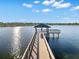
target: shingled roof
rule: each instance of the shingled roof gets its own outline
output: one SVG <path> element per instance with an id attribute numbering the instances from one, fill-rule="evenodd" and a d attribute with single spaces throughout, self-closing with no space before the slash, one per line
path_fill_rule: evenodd
<path id="1" fill-rule="evenodd" d="M 45 28 L 49 28 L 51 27 L 46 24 L 41 23 L 33 27 L 43 28 L 41 27 Z"/>

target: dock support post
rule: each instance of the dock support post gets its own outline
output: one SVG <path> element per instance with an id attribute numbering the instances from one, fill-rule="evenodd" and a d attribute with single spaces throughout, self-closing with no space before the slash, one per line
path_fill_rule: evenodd
<path id="1" fill-rule="evenodd" d="M 53 36 L 53 40 L 55 38 L 55 34 L 53 33 L 52 32 Z"/>
<path id="2" fill-rule="evenodd" d="M 58 35 L 57 39 L 59 39 L 59 32 Z"/>
<path id="3" fill-rule="evenodd" d="M 49 38 L 49 28 L 46 29 L 47 35 Z"/>
<path id="4" fill-rule="evenodd" d="M 37 33 L 37 28 L 35 28 L 35 32 Z"/>
<path id="5" fill-rule="evenodd" d="M 50 37 L 49 32 L 49 28 L 46 28 L 46 37 L 48 42 L 49 40 L 49 35 Z"/>
<path id="6" fill-rule="evenodd" d="M 42 33 L 42 29 L 41 27 L 41 31 Z"/>

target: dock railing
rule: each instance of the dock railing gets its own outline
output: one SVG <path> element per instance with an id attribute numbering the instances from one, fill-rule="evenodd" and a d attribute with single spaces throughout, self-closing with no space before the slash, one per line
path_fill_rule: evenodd
<path id="1" fill-rule="evenodd" d="M 32 57 L 31 53 L 32 53 L 33 48 L 34 44 L 37 34 L 38 33 L 35 33 L 32 38 L 27 47 L 21 59 L 31 59 L 30 57 Z M 54 54 L 53 54 L 47 41 L 43 32 L 41 33 L 41 37 L 45 43 L 46 48 L 48 53 L 49 59 L 55 59 Z M 37 47 L 38 45 L 37 52 L 37 59 L 41 59 L 39 57 L 39 50 L 40 52 L 39 48 L 39 43 L 40 45 L 39 40 L 40 40 L 38 37 L 38 43 Z M 33 57 L 32 59 L 35 59 Z M 39 35 L 39 37 L 40 37 L 40 36 Z M 41 47 L 42 46 L 40 46 L 40 47 Z M 40 53 L 40 54 L 41 54 L 42 53 Z"/>
<path id="2" fill-rule="evenodd" d="M 41 34 L 42 38 L 44 38 L 45 43 L 49 54 L 50 59 L 55 59 L 54 54 L 53 54 L 49 45 L 43 32 L 42 34 L 41 32 L 42 36 Z"/>
<path id="3" fill-rule="evenodd" d="M 21 59 L 30 59 L 31 54 L 33 47 L 36 36 L 36 34 L 35 32 L 32 38 L 27 47 Z"/>

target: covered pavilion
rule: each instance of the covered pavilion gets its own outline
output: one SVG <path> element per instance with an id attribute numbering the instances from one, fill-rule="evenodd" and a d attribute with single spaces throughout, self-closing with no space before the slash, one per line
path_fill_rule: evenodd
<path id="1" fill-rule="evenodd" d="M 46 24 L 41 23 L 39 24 L 35 26 L 34 25 L 35 31 L 36 33 L 38 30 L 38 28 L 41 28 L 41 33 L 43 30 L 43 28 L 46 28 L 46 31 L 49 35 L 49 28 L 51 27 Z"/>

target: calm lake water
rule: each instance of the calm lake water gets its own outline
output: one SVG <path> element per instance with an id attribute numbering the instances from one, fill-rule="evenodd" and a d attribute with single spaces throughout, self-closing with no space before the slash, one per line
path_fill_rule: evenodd
<path id="1" fill-rule="evenodd" d="M 0 59 L 16 59 L 16 57 L 21 57 L 21 55 L 22 55 L 24 51 L 27 46 L 27 45 L 29 42 L 34 32 L 34 31 L 33 27 L 0 27 Z M 51 48 L 57 59 L 79 59 L 79 26 L 52 26 L 52 29 L 60 29 L 61 30 L 60 37 L 59 39 L 54 39 L 53 40 L 52 35 L 49 40 L 49 44 Z"/>
<path id="2" fill-rule="evenodd" d="M 51 48 L 57 59 L 79 59 L 79 26 L 52 26 L 52 28 L 56 29 L 60 29 L 61 30 L 60 37 L 59 39 L 53 39 L 52 36 L 50 37 L 49 44 Z"/>
<path id="3" fill-rule="evenodd" d="M 31 27 L 1 27 L 0 30 L 0 59 L 16 59 L 16 57 L 20 57 L 23 53 L 24 51 L 27 46 L 27 45 L 29 42 L 34 32 L 34 29 Z"/>

